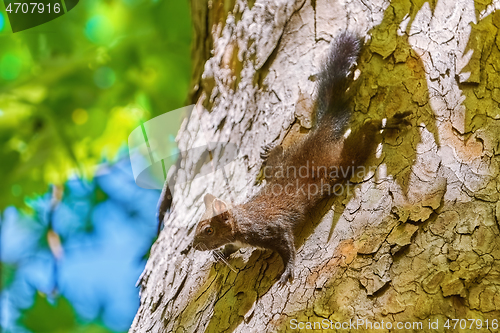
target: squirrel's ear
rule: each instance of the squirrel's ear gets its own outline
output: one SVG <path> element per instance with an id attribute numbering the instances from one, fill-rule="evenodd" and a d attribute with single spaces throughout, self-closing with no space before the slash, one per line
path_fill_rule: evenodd
<path id="1" fill-rule="evenodd" d="M 214 215 L 218 215 L 223 213 L 223 212 L 227 211 L 227 206 L 225 202 L 216 198 L 214 199 L 212 204 Z"/>
<path id="2" fill-rule="evenodd" d="M 209 208 L 212 203 L 216 198 L 212 194 L 208 193 L 204 196 L 204 201 L 206 208 Z"/>

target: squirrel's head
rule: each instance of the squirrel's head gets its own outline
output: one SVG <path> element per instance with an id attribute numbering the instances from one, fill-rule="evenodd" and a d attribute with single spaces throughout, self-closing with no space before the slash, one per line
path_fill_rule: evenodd
<path id="1" fill-rule="evenodd" d="M 201 219 L 196 228 L 193 243 L 193 247 L 197 250 L 203 251 L 215 249 L 233 241 L 233 233 L 232 228 L 233 222 L 233 218 L 228 206 L 225 202 L 217 198 L 211 194 L 205 194 L 204 201 L 206 209 Z"/>

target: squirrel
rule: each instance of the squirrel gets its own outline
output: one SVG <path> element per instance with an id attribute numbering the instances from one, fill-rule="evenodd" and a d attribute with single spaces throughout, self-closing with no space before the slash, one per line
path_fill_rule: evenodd
<path id="1" fill-rule="evenodd" d="M 264 174 L 266 183 L 259 192 L 244 203 L 232 206 L 210 194 L 205 194 L 204 201 L 206 210 L 196 228 L 192 247 L 197 250 L 213 250 L 225 245 L 223 253 L 226 258 L 240 247 L 248 246 L 272 250 L 278 253 L 283 260 L 284 268 L 279 280 L 281 286 L 292 280 L 296 253 L 294 232 L 297 228 L 318 205 L 320 201 L 333 195 L 343 186 L 374 151 L 377 144 L 377 136 L 384 129 L 400 129 L 401 125 L 408 125 L 406 118 L 411 112 L 398 113 L 388 120 L 369 120 L 352 133 L 348 128 L 352 112 L 349 106 L 352 94 L 349 88 L 353 75 L 352 71 L 362 47 L 362 42 L 354 33 L 343 32 L 332 41 L 329 54 L 318 75 L 317 96 L 314 108 L 316 115 L 315 124 L 309 133 L 300 140 L 285 150 L 280 146 L 265 148 Z"/>

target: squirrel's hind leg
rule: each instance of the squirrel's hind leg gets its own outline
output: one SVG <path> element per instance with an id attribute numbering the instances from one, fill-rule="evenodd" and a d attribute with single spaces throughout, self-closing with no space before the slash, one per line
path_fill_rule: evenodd
<path id="1" fill-rule="evenodd" d="M 403 112 L 399 112 L 395 114 L 392 118 L 388 119 L 386 123 L 382 128 L 383 129 L 400 130 L 405 126 L 407 126 L 412 125 L 411 124 L 408 118 L 412 113 L 411 111 L 407 111 Z"/>
<path id="2" fill-rule="evenodd" d="M 413 113 L 410 111 L 406 111 L 404 112 L 398 112 L 392 117 L 388 119 L 387 118 L 383 119 L 375 119 L 367 120 L 363 126 L 364 128 L 364 132 L 369 131 L 377 132 L 384 130 L 401 130 L 405 127 L 411 125 L 411 123 L 407 118 Z"/>

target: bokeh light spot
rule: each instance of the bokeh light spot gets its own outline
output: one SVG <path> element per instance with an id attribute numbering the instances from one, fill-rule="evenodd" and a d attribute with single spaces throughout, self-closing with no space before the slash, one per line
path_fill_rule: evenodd
<path id="1" fill-rule="evenodd" d="M 87 122 L 88 120 L 88 112 L 85 110 L 80 108 L 75 110 L 74 110 L 72 114 L 72 119 L 75 124 L 80 125 L 81 125 Z"/>
<path id="2" fill-rule="evenodd" d="M 115 82 L 116 80 L 116 76 L 114 71 L 111 68 L 104 66 L 96 70 L 94 76 L 94 81 L 97 86 L 102 89 L 106 89 L 111 87 Z"/>
<path id="3" fill-rule="evenodd" d="M 92 18 L 88 20 L 84 30 L 87 38 L 92 42 L 98 44 L 105 44 L 109 43 L 112 39 L 114 34 L 114 29 L 112 24 L 109 19 L 105 16 L 101 15 L 97 15 L 92 17 Z"/>
<path id="4" fill-rule="evenodd" d="M 0 32 L 4 29 L 5 25 L 5 19 L 2 13 L 0 13 Z"/>
<path id="5" fill-rule="evenodd" d="M 15 55 L 10 53 L 5 53 L 0 61 L 0 77 L 6 80 L 13 80 L 17 78 L 21 72 L 22 64 L 21 60 Z"/>

